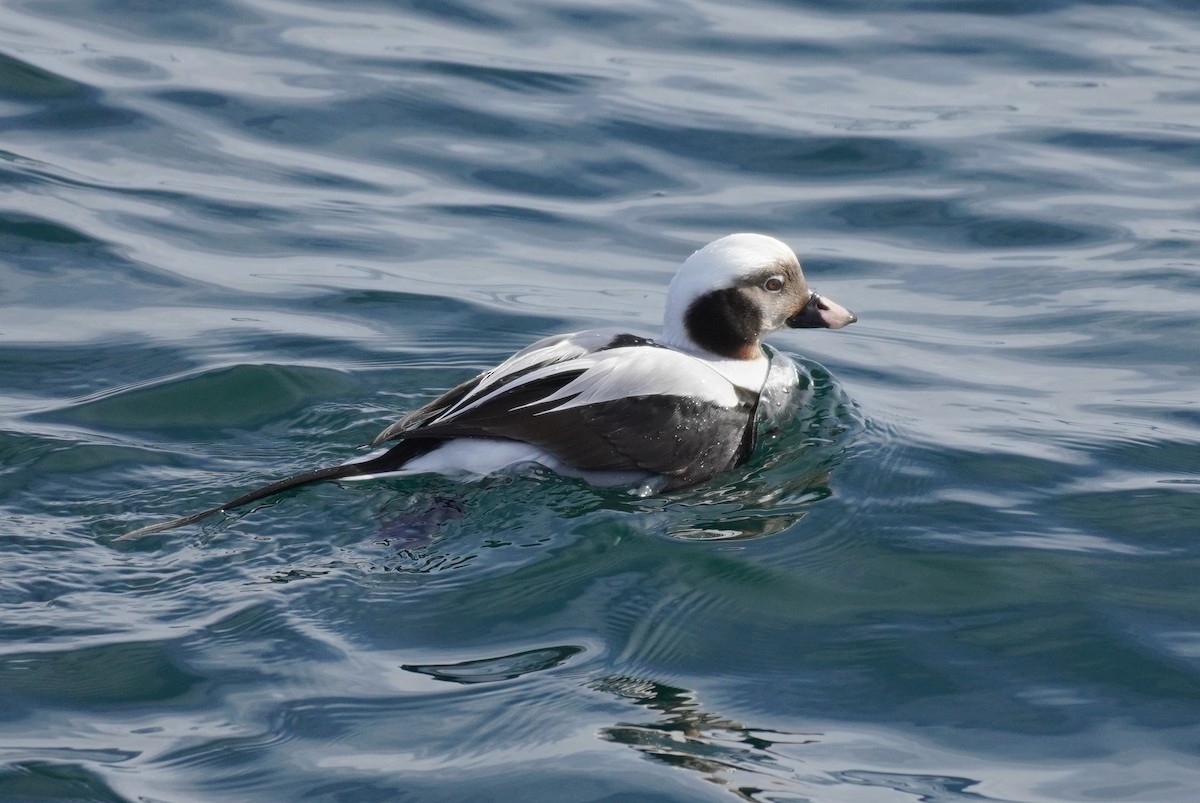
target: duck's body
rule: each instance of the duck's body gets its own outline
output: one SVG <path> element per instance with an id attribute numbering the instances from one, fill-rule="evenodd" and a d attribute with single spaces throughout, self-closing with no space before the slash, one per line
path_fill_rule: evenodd
<path id="1" fill-rule="evenodd" d="M 720 371 L 723 366 L 660 345 L 649 339 L 614 330 L 594 330 L 550 337 L 533 344 L 491 371 L 477 377 L 381 432 L 373 445 L 397 438 L 401 443 L 374 461 L 386 470 L 488 473 L 516 462 L 538 462 L 561 473 L 582 476 L 597 484 L 652 483 L 656 490 L 694 484 L 742 461 L 752 447 L 754 409 L 766 375 L 767 359 L 733 380 Z"/>
<path id="2" fill-rule="evenodd" d="M 646 492 L 681 488 L 700 483 L 745 461 L 753 449 L 756 411 L 771 365 L 761 346 L 761 335 L 784 326 L 840 328 L 857 319 L 848 310 L 809 291 L 793 251 L 779 241 L 762 235 L 740 234 L 719 239 L 689 257 L 671 283 L 662 336 L 656 340 L 616 330 L 594 330 L 554 336 L 535 342 L 496 367 L 462 384 L 383 430 L 371 445 L 397 441 L 391 448 L 344 464 L 291 477 L 252 492 L 213 509 L 135 531 L 131 537 L 169 529 L 317 480 L 422 472 L 487 474 L 517 463 L 539 463 L 565 475 L 581 476 L 596 484 L 629 484 Z"/>

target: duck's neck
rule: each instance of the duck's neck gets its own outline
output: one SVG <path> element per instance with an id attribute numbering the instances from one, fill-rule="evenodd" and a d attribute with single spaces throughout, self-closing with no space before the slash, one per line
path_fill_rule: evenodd
<path id="1" fill-rule="evenodd" d="M 760 348 L 758 357 L 754 359 L 741 359 L 725 358 L 714 355 L 706 356 L 697 355 L 734 385 L 757 393 L 761 391 L 766 381 L 770 368 L 770 360 Z"/>
<path id="2" fill-rule="evenodd" d="M 715 352 L 694 341 L 684 326 L 673 326 L 667 323 L 658 342 L 695 357 L 709 365 L 733 384 L 756 392 L 760 391 L 765 381 L 771 363 L 757 339 L 738 352 L 740 356 L 732 356 Z"/>

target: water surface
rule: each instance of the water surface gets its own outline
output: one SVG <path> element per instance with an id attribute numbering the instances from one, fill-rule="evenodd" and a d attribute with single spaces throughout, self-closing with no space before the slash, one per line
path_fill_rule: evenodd
<path id="1" fill-rule="evenodd" d="M 1200 419 L 1196 314 L 1200 306 L 1200 26 L 1190 3 L 703 3 L 300 2 L 233 0 L 207 4 L 16 0 L 0 16 L 0 685 L 0 800 L 1193 801 L 1200 786 Z M 749 464 L 697 489 L 644 500 L 548 475 L 505 476 L 467 484 L 436 477 L 313 486 L 217 520 L 128 545 L 113 539 L 130 528 L 218 503 L 259 482 L 346 458 L 390 421 L 542 335 L 599 325 L 656 331 L 667 282 L 679 262 L 709 239 L 744 229 L 781 236 L 799 251 L 812 285 L 855 310 L 862 321 L 842 332 L 781 332 L 771 346 L 800 368 L 807 394 Z"/>

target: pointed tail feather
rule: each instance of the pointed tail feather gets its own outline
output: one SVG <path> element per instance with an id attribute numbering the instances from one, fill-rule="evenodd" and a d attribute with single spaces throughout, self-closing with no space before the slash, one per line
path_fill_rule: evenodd
<path id="1" fill-rule="evenodd" d="M 178 518 L 140 528 L 122 535 L 115 540 L 120 541 L 129 540 L 191 524 L 216 514 L 260 500 L 297 487 L 320 481 L 395 471 L 415 457 L 428 452 L 439 445 L 440 441 L 423 440 L 419 441 L 402 441 L 387 452 L 377 457 L 359 462 L 352 462 L 301 473 L 272 483 L 237 497 L 219 506 Z"/>

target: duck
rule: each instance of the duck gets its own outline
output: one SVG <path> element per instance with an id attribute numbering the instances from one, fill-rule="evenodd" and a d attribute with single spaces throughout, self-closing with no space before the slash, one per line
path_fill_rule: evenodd
<path id="1" fill-rule="evenodd" d="M 287 477 L 200 512 L 136 529 L 121 538 L 134 538 L 180 527 L 313 482 L 421 473 L 479 477 L 531 463 L 599 485 L 627 485 L 641 496 L 699 485 L 745 462 L 755 448 L 756 418 L 772 364 L 761 343 L 765 334 L 784 328 L 842 329 L 857 320 L 855 313 L 809 288 L 795 251 L 777 238 L 751 232 L 725 235 L 695 251 L 682 264 L 668 286 L 661 334 L 653 338 L 616 329 L 596 329 L 550 336 L 537 341 L 384 428 L 369 444 L 378 449 L 365 456 Z"/>

